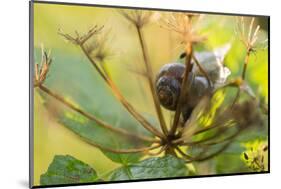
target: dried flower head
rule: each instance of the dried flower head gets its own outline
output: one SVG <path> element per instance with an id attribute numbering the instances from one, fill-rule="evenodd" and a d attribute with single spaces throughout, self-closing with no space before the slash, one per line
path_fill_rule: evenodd
<path id="1" fill-rule="evenodd" d="M 50 57 L 50 50 L 48 53 L 44 51 L 43 45 L 41 49 L 42 51 L 42 56 L 40 66 L 39 64 L 35 64 L 35 70 L 34 83 L 34 87 L 40 86 L 45 80 L 47 76 L 49 69 L 50 66 L 52 62 L 52 59 L 48 57 Z"/>
<path id="2" fill-rule="evenodd" d="M 84 45 L 87 52 L 96 62 L 103 63 L 106 59 L 111 57 L 114 55 L 112 47 L 113 46 L 108 44 L 112 44 L 113 39 L 111 38 L 113 37 L 109 37 L 110 30 L 106 30 L 108 31 L 103 31 L 101 34 L 93 36 L 88 42 Z"/>
<path id="3" fill-rule="evenodd" d="M 104 32 L 100 35 L 96 35 L 96 34 L 100 34 L 101 30 L 105 27 L 104 26 L 98 27 L 97 25 L 93 27 L 88 31 L 88 32 L 82 35 L 80 35 L 76 30 L 75 33 L 75 37 L 71 35 L 64 33 L 63 33 L 61 29 L 59 29 L 58 34 L 62 36 L 67 40 L 76 45 L 80 46 L 80 47 L 86 55 L 87 53 L 88 58 L 90 58 L 93 65 L 101 72 L 100 68 L 98 68 L 96 63 L 99 63 L 104 73 L 101 73 L 108 76 L 108 72 L 103 63 L 104 63 L 105 59 L 110 57 L 113 53 L 112 54 L 111 48 L 109 48 L 107 41 L 109 41 L 108 35 L 109 29 L 108 32 Z"/>
<path id="4" fill-rule="evenodd" d="M 77 45 L 82 45 L 87 41 L 94 35 L 99 33 L 103 28 L 103 26 L 100 27 L 96 25 L 95 26 L 88 30 L 88 32 L 82 35 L 80 35 L 76 30 L 75 33 L 75 37 L 70 35 L 63 32 L 62 29 L 60 29 L 58 30 L 58 34 L 62 36 L 68 41 L 69 41 L 74 44 Z"/>
<path id="5" fill-rule="evenodd" d="M 237 20 L 237 26 L 235 31 L 237 36 L 238 36 L 242 43 L 244 44 L 248 51 L 252 52 L 256 50 L 257 49 L 259 45 L 266 44 L 268 40 L 269 39 L 265 39 L 264 41 L 258 41 L 258 40 L 260 36 L 260 25 L 256 25 L 256 27 L 254 26 L 255 18 L 252 18 L 250 22 L 250 24 L 248 28 L 245 27 L 245 21 L 244 17 L 238 17 Z"/>
<path id="6" fill-rule="evenodd" d="M 121 15 L 122 15 L 129 21 L 136 26 L 140 28 L 149 23 L 153 18 L 153 15 L 157 12 L 142 10 L 128 10 L 124 11 L 120 11 Z"/>
<path id="7" fill-rule="evenodd" d="M 198 43 L 203 41 L 207 38 L 206 37 L 198 34 L 196 25 L 195 21 L 199 21 L 202 17 L 203 16 L 199 14 L 181 13 L 168 13 L 163 16 L 163 17 L 161 21 L 161 25 L 162 27 L 176 32 L 181 35 L 182 41 L 182 43 Z"/>

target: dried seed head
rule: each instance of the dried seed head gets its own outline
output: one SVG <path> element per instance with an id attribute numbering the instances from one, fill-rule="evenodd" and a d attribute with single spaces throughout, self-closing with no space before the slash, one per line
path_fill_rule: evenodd
<path id="1" fill-rule="evenodd" d="M 111 57 L 116 53 L 113 53 L 112 44 L 113 38 L 108 36 L 113 36 L 109 34 L 111 30 L 108 30 L 103 32 L 99 35 L 96 35 L 94 36 L 84 44 L 86 50 L 91 57 L 92 58 L 97 62 L 99 63 L 103 63 L 105 60 L 106 59 Z M 112 45 L 109 45 L 110 44 Z"/>
<path id="2" fill-rule="evenodd" d="M 260 25 L 258 25 L 254 26 L 255 22 L 255 18 L 252 18 L 250 22 L 250 24 L 248 28 L 245 27 L 245 21 L 244 17 L 238 17 L 237 20 L 237 25 L 235 31 L 236 34 L 241 41 L 245 46 L 249 52 L 252 52 L 258 49 L 258 46 L 262 45 L 268 42 L 267 38 L 263 41 L 258 41 L 258 40 L 260 37 L 260 33 L 261 33 L 260 29 Z"/>
<path id="3" fill-rule="evenodd" d="M 111 48 L 107 45 L 107 43 L 110 39 L 108 37 L 109 30 L 106 32 L 101 33 L 101 30 L 105 27 L 103 26 L 100 27 L 96 25 L 96 26 L 92 27 L 89 31 L 84 34 L 80 35 L 76 30 L 75 32 L 75 36 L 70 35 L 65 33 L 63 33 L 61 29 L 57 33 L 62 36 L 68 41 L 69 41 L 74 44 L 79 46 L 90 56 L 92 60 L 100 64 L 105 73 L 106 71 L 107 73 L 106 69 L 102 63 L 104 63 L 105 59 L 113 55 Z M 100 34 L 101 35 L 96 35 L 96 34 Z"/>
<path id="4" fill-rule="evenodd" d="M 181 36 L 181 40 L 183 44 L 192 43 L 199 43 L 205 40 L 207 38 L 204 36 L 202 36 L 198 34 L 195 21 L 197 22 L 202 17 L 200 14 L 180 13 L 168 13 L 163 16 L 163 17 L 161 21 L 161 25 L 162 27 L 175 32 L 179 34 Z"/>
<path id="5" fill-rule="evenodd" d="M 45 80 L 47 76 L 50 66 L 52 62 L 52 59 L 50 57 L 50 50 L 49 53 L 48 53 L 44 51 L 44 50 L 42 45 L 42 56 L 40 65 L 36 64 L 35 65 L 35 70 L 34 83 L 34 87 L 36 87 L 42 84 Z"/>
<path id="6" fill-rule="evenodd" d="M 155 17 L 153 17 L 156 12 L 152 11 L 140 10 L 122 10 L 124 11 L 120 11 L 121 15 L 122 15 L 129 21 L 136 26 L 140 28 L 147 24 L 151 21 L 154 20 Z"/>
<path id="7" fill-rule="evenodd" d="M 87 41 L 94 35 L 100 33 L 100 32 L 103 28 L 105 26 L 98 27 L 100 26 L 95 25 L 95 26 L 89 29 L 88 32 L 82 35 L 80 35 L 76 30 L 75 33 L 75 37 L 71 35 L 67 34 L 62 31 L 62 29 L 60 29 L 58 30 L 58 34 L 62 36 L 68 41 L 76 45 L 82 45 Z"/>

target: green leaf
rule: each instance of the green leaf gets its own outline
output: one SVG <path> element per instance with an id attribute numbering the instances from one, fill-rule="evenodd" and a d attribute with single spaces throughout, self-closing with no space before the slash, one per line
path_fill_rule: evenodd
<path id="1" fill-rule="evenodd" d="M 53 160 L 48 169 L 46 173 L 42 174 L 40 178 L 40 185 L 46 185 L 65 184 L 77 183 L 94 182 L 98 180 L 98 178 L 96 172 L 96 171 L 87 164 L 69 155 L 56 155 Z"/>
<path id="2" fill-rule="evenodd" d="M 66 99 L 85 111 L 91 114 L 116 128 L 121 128 L 131 133 L 148 136 L 152 135 L 146 130 L 134 119 L 114 96 L 111 91 L 93 68 L 89 62 L 80 51 L 75 55 L 61 51 L 54 51 L 53 57 L 56 59 L 50 70 L 50 74 L 45 83 L 46 86 L 62 96 Z M 51 111 L 61 124 L 62 124 L 82 138 L 102 145 L 116 149 L 127 149 L 139 147 L 145 147 L 151 145 L 147 142 L 145 142 L 132 138 L 124 137 L 124 135 L 119 135 L 111 131 L 102 128 L 94 122 L 87 119 L 67 108 L 59 102 L 40 91 L 39 92 L 44 98 L 46 107 Z M 142 154 L 116 154 L 103 151 L 106 156 L 115 162 L 119 163 L 126 164 L 138 161 Z M 143 116 L 152 124 L 156 127 L 158 127 L 158 123 L 155 118 L 147 114 Z M 39 56 L 41 52 L 37 48 L 35 53 Z M 66 80 L 70 85 L 66 84 Z"/>
<path id="3" fill-rule="evenodd" d="M 142 179 L 157 178 L 161 178 L 178 177 L 187 176 L 189 173 L 184 161 L 173 156 L 169 155 L 162 157 L 156 157 L 147 159 L 135 164 L 130 165 L 121 167 L 113 171 L 113 172 L 110 177 L 110 180 L 114 181 L 121 180 L 133 180 Z"/>

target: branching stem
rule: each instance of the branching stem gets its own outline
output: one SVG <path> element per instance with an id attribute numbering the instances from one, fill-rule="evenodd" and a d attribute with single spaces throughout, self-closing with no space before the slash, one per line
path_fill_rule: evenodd
<path id="1" fill-rule="evenodd" d="M 177 146 L 176 148 L 175 146 L 175 150 L 178 152 L 180 153 L 178 154 L 181 154 L 183 158 L 189 159 L 193 158 L 192 157 L 185 153 Z"/>
<path id="2" fill-rule="evenodd" d="M 173 122 L 173 124 L 170 131 L 169 130 L 169 135 L 174 135 L 177 129 L 180 118 L 183 102 L 184 98 L 187 94 L 188 91 L 185 90 L 187 90 L 188 78 L 190 72 L 192 67 L 191 62 L 193 50 L 192 49 L 192 43 L 189 42 L 187 45 L 186 50 L 186 59 L 185 63 L 186 67 L 185 70 L 181 87 L 182 90 L 181 91 L 178 102 L 177 103 L 176 110 Z"/>
<path id="3" fill-rule="evenodd" d="M 208 137 L 204 139 L 197 141 L 189 142 L 185 142 L 186 138 L 183 137 L 177 140 L 173 141 L 174 144 L 176 144 L 184 146 L 184 145 L 187 146 L 192 146 L 200 144 L 213 139 L 218 137 L 220 134 L 226 130 L 227 130 L 227 127 L 221 127 L 223 128 L 219 128 L 219 131 L 211 136 Z M 214 127 L 210 129 L 216 128 L 217 127 Z M 196 135 L 191 135 L 194 136 Z M 199 134 L 198 132 L 197 134 Z"/>
<path id="4" fill-rule="evenodd" d="M 102 121 L 90 114 L 82 110 L 69 102 L 63 98 L 63 97 L 56 93 L 52 91 L 43 85 L 39 85 L 38 88 L 54 98 L 62 103 L 66 106 L 82 115 L 91 120 L 96 122 L 98 126 L 100 126 L 105 128 L 111 131 L 122 134 L 126 136 L 131 137 L 145 141 L 152 142 L 161 142 L 157 139 L 155 139 L 148 137 L 139 135 L 131 133 L 123 129 L 114 127 Z"/>
<path id="5" fill-rule="evenodd" d="M 193 53 L 192 57 L 195 63 L 198 67 L 201 73 L 204 75 L 208 82 L 210 88 L 212 85 L 212 83 L 210 78 L 208 74 L 205 70 L 201 65 L 200 63 L 194 54 Z"/>
<path id="6" fill-rule="evenodd" d="M 160 138 L 164 138 L 164 135 L 150 124 L 143 116 L 136 111 L 133 107 L 124 97 L 116 86 L 112 80 L 107 77 L 106 76 L 100 69 L 97 65 L 95 61 L 92 59 L 83 45 L 80 45 L 81 48 L 83 52 L 91 63 L 101 76 L 111 89 L 116 98 L 117 98 L 132 116 L 146 129 L 152 133 Z"/>
<path id="7" fill-rule="evenodd" d="M 239 133 L 240 135 L 241 130 L 237 131 L 235 134 L 231 135 L 228 139 L 230 140 L 228 141 L 226 141 L 228 142 L 221 147 L 221 148 L 214 152 L 204 157 L 203 157 L 200 155 L 199 155 L 191 160 L 190 161 L 186 161 L 186 163 L 189 163 L 193 161 L 204 161 L 212 158 L 216 156 L 228 148 L 231 143 L 233 142 L 232 139 L 234 139 Z"/>
<path id="8" fill-rule="evenodd" d="M 162 144 L 158 144 L 154 146 L 138 148 L 126 149 L 116 149 L 104 146 L 100 144 L 94 142 L 90 140 L 86 139 L 83 137 L 81 137 L 82 140 L 95 147 L 105 151 L 119 154 L 138 153 L 143 153 L 147 152 L 151 150 L 157 149 L 157 148 L 161 147 Z M 79 136 L 80 136 L 78 132 L 74 132 Z"/>
<path id="9" fill-rule="evenodd" d="M 160 103 L 157 96 L 156 91 L 155 83 L 153 79 L 153 73 L 150 61 L 149 62 L 147 47 L 145 43 L 145 42 L 142 31 L 141 32 L 141 27 L 140 27 L 136 25 L 136 27 L 140 44 L 141 45 L 142 53 L 145 65 L 150 88 L 153 99 L 154 104 L 157 114 L 160 124 L 162 130 L 165 135 L 169 134 L 168 133 L 167 126 L 164 119 L 162 111 L 160 105 Z"/>
<path id="10" fill-rule="evenodd" d="M 160 150 L 157 152 L 149 152 L 148 150 L 147 154 L 151 156 L 158 156 L 159 155 L 167 149 L 167 145 L 163 145 L 165 146 L 162 146 Z"/>

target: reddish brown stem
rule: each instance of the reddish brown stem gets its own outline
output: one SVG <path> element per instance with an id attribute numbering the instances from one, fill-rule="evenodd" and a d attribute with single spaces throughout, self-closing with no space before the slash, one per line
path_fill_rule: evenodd
<path id="1" fill-rule="evenodd" d="M 179 155 L 180 153 L 184 158 L 189 159 L 193 158 L 192 157 L 182 151 L 179 147 L 175 147 L 175 149 L 178 153 L 179 151 Z"/>
<path id="2" fill-rule="evenodd" d="M 204 75 L 208 82 L 210 88 L 212 85 L 212 83 L 210 78 L 208 74 L 205 70 L 201 65 L 200 63 L 194 54 L 193 55 L 192 57 L 195 63 L 198 67 L 201 73 Z"/>
<path id="3" fill-rule="evenodd" d="M 64 104 L 64 105 L 77 112 L 89 119 L 96 122 L 98 126 L 100 126 L 117 133 L 119 133 L 129 137 L 131 137 L 145 141 L 152 142 L 159 142 L 159 140 L 144 136 L 141 136 L 136 134 L 130 133 L 127 131 L 123 129 L 114 127 L 100 120 L 94 116 L 82 110 L 64 99 L 63 97 L 56 93 L 52 91 L 43 85 L 39 85 L 38 88 L 54 98 Z"/>
<path id="4" fill-rule="evenodd" d="M 167 135 L 168 133 L 167 127 L 165 122 L 158 97 L 157 97 L 155 84 L 153 78 L 153 73 L 152 69 L 151 64 L 148 57 L 147 47 L 140 27 L 136 26 L 137 31 L 141 47 L 145 65 L 150 88 L 153 99 L 154 105 L 157 113 L 161 128 L 164 134 Z"/>
<path id="5" fill-rule="evenodd" d="M 135 148 L 129 149 L 115 149 L 108 147 L 102 145 L 94 142 L 90 140 L 86 139 L 85 138 L 80 136 L 78 132 L 77 134 L 75 131 L 75 135 L 76 134 L 82 138 L 82 140 L 83 140 L 92 146 L 93 146 L 102 150 L 109 152 L 121 154 L 135 153 L 148 152 L 151 150 L 157 149 L 157 148 L 161 147 L 161 144 L 158 144 L 154 146 L 148 147 Z"/>
<path id="6" fill-rule="evenodd" d="M 146 129 L 152 133 L 160 138 L 164 138 L 164 135 L 150 124 L 143 116 L 136 111 L 133 107 L 123 96 L 117 87 L 112 80 L 105 76 L 105 75 L 100 69 L 97 65 L 96 63 L 90 56 L 87 52 L 83 45 L 80 45 L 81 48 L 83 52 L 91 63 L 111 89 L 116 98 L 118 99 L 131 115 Z"/>
<path id="7" fill-rule="evenodd" d="M 192 65 L 191 67 L 192 51 L 192 44 L 190 43 L 188 43 L 186 49 L 186 54 L 187 52 L 185 64 L 186 66 L 185 70 L 181 87 L 182 90 L 181 91 L 177 105 L 172 127 L 170 131 L 169 130 L 169 135 L 174 135 L 177 129 L 181 113 L 183 101 L 185 96 L 186 96 L 188 91 L 185 90 L 187 90 L 188 78 L 190 72 Z"/>
<path id="8" fill-rule="evenodd" d="M 203 156 L 203 157 L 200 155 L 198 155 L 198 156 L 194 158 L 189 161 L 186 161 L 186 163 L 189 163 L 193 161 L 204 161 L 212 158 L 223 152 L 225 150 L 226 150 L 233 141 L 231 140 L 233 139 L 242 131 L 240 130 L 238 131 L 234 134 L 229 137 L 228 138 L 229 142 L 228 140 L 227 143 L 222 146 L 221 148 L 214 152 L 206 156 Z"/>

